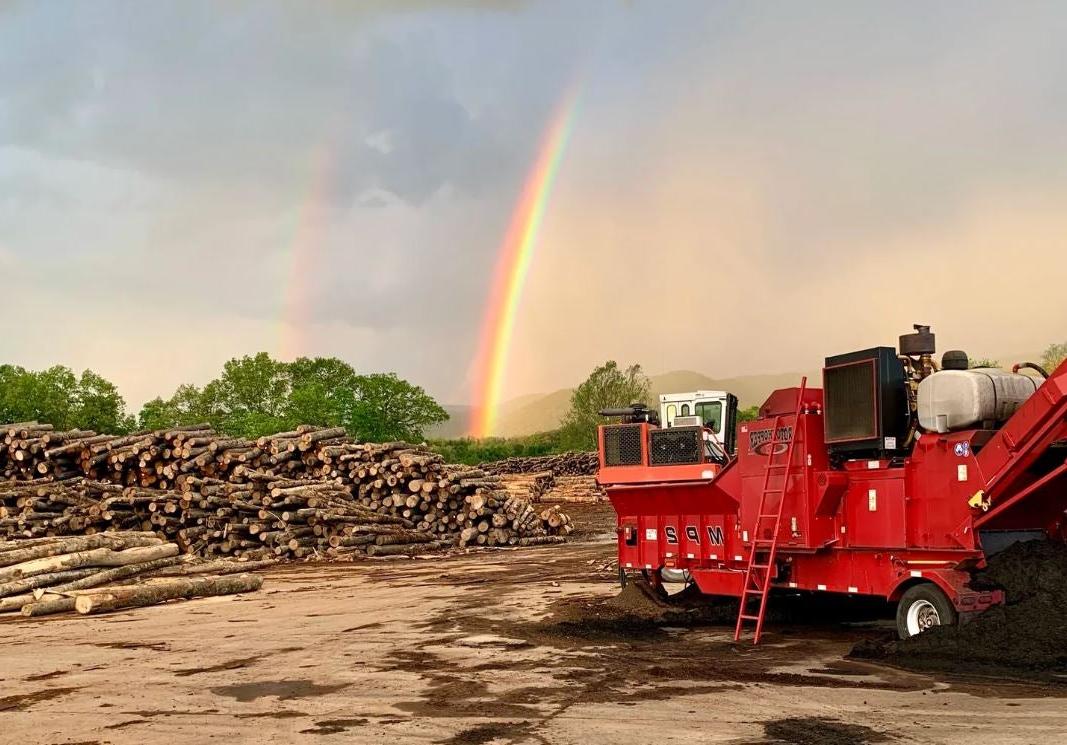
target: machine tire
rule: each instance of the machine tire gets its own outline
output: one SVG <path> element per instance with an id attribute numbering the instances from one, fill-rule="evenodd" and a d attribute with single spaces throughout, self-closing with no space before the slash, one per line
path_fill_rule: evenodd
<path id="1" fill-rule="evenodd" d="M 932 583 L 924 583 L 912 587 L 905 591 L 897 606 L 896 619 L 898 635 L 901 639 L 907 639 L 933 626 L 942 625 L 956 625 L 958 618 L 957 613 L 949 599 L 941 589 Z"/>

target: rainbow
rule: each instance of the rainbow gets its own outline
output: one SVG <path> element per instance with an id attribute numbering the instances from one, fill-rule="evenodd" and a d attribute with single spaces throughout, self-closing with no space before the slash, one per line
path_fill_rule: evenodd
<path id="1" fill-rule="evenodd" d="M 327 206 L 333 186 L 334 174 L 332 149 L 323 143 L 315 147 L 310 154 L 308 163 L 309 183 L 304 200 L 297 212 L 292 239 L 289 245 L 285 272 L 278 346 L 279 360 L 290 361 L 305 353 L 304 335 L 311 320 L 310 312 L 311 302 L 308 296 L 311 288 L 311 273 L 318 264 L 316 254 L 324 238 Z"/>
<path id="2" fill-rule="evenodd" d="M 474 371 L 474 414 L 469 435 L 478 438 L 490 436 L 495 428 L 513 335 L 523 291 L 536 249 L 539 230 L 543 221 L 548 201 L 572 128 L 577 106 L 577 86 L 564 96 L 546 130 L 533 165 L 526 179 L 502 243 L 482 327 Z"/>

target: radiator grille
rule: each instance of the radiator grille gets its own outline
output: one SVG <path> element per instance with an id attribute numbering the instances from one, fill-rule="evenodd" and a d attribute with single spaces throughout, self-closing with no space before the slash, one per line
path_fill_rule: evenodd
<path id="1" fill-rule="evenodd" d="M 691 428 L 674 428 L 662 430 L 653 430 L 650 434 L 650 459 L 652 465 L 692 464 L 701 462 L 701 451 L 703 443 L 702 429 L 698 427 Z"/>
<path id="2" fill-rule="evenodd" d="M 824 371 L 825 419 L 826 441 L 831 442 L 844 442 L 874 438 L 878 437 L 875 367 L 872 361 L 865 361 L 829 368 Z"/>
<path id="3" fill-rule="evenodd" d="M 641 429 L 641 425 L 617 425 L 603 428 L 604 452 L 604 462 L 606 466 L 642 465 Z"/>

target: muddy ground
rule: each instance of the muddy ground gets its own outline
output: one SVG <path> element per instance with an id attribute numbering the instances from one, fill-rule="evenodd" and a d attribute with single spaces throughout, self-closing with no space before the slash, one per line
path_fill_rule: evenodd
<path id="1" fill-rule="evenodd" d="M 582 514 L 586 540 L 561 547 L 482 552 L 442 559 L 373 561 L 349 565 L 292 565 L 271 570 L 262 592 L 246 596 L 206 599 L 97 617 L 0 621 L 0 743 L 323 743 L 691 743 L 853 745 L 868 743 L 1054 743 L 1067 739 L 1067 685 L 1020 683 L 907 672 L 843 657 L 857 640 L 881 632 L 879 624 L 772 623 L 760 648 L 732 644 L 732 629 L 720 626 L 660 626 L 622 623 L 602 602 L 617 593 L 607 507 Z"/>

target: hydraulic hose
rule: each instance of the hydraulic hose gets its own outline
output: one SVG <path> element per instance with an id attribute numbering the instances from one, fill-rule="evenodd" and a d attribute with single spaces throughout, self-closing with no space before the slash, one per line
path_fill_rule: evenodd
<path id="1" fill-rule="evenodd" d="M 1042 367 L 1036 363 L 1028 362 L 1015 364 L 1012 369 L 1012 373 L 1017 373 L 1022 369 L 1031 369 L 1039 373 L 1046 381 L 1049 377 L 1049 373 Z"/>

